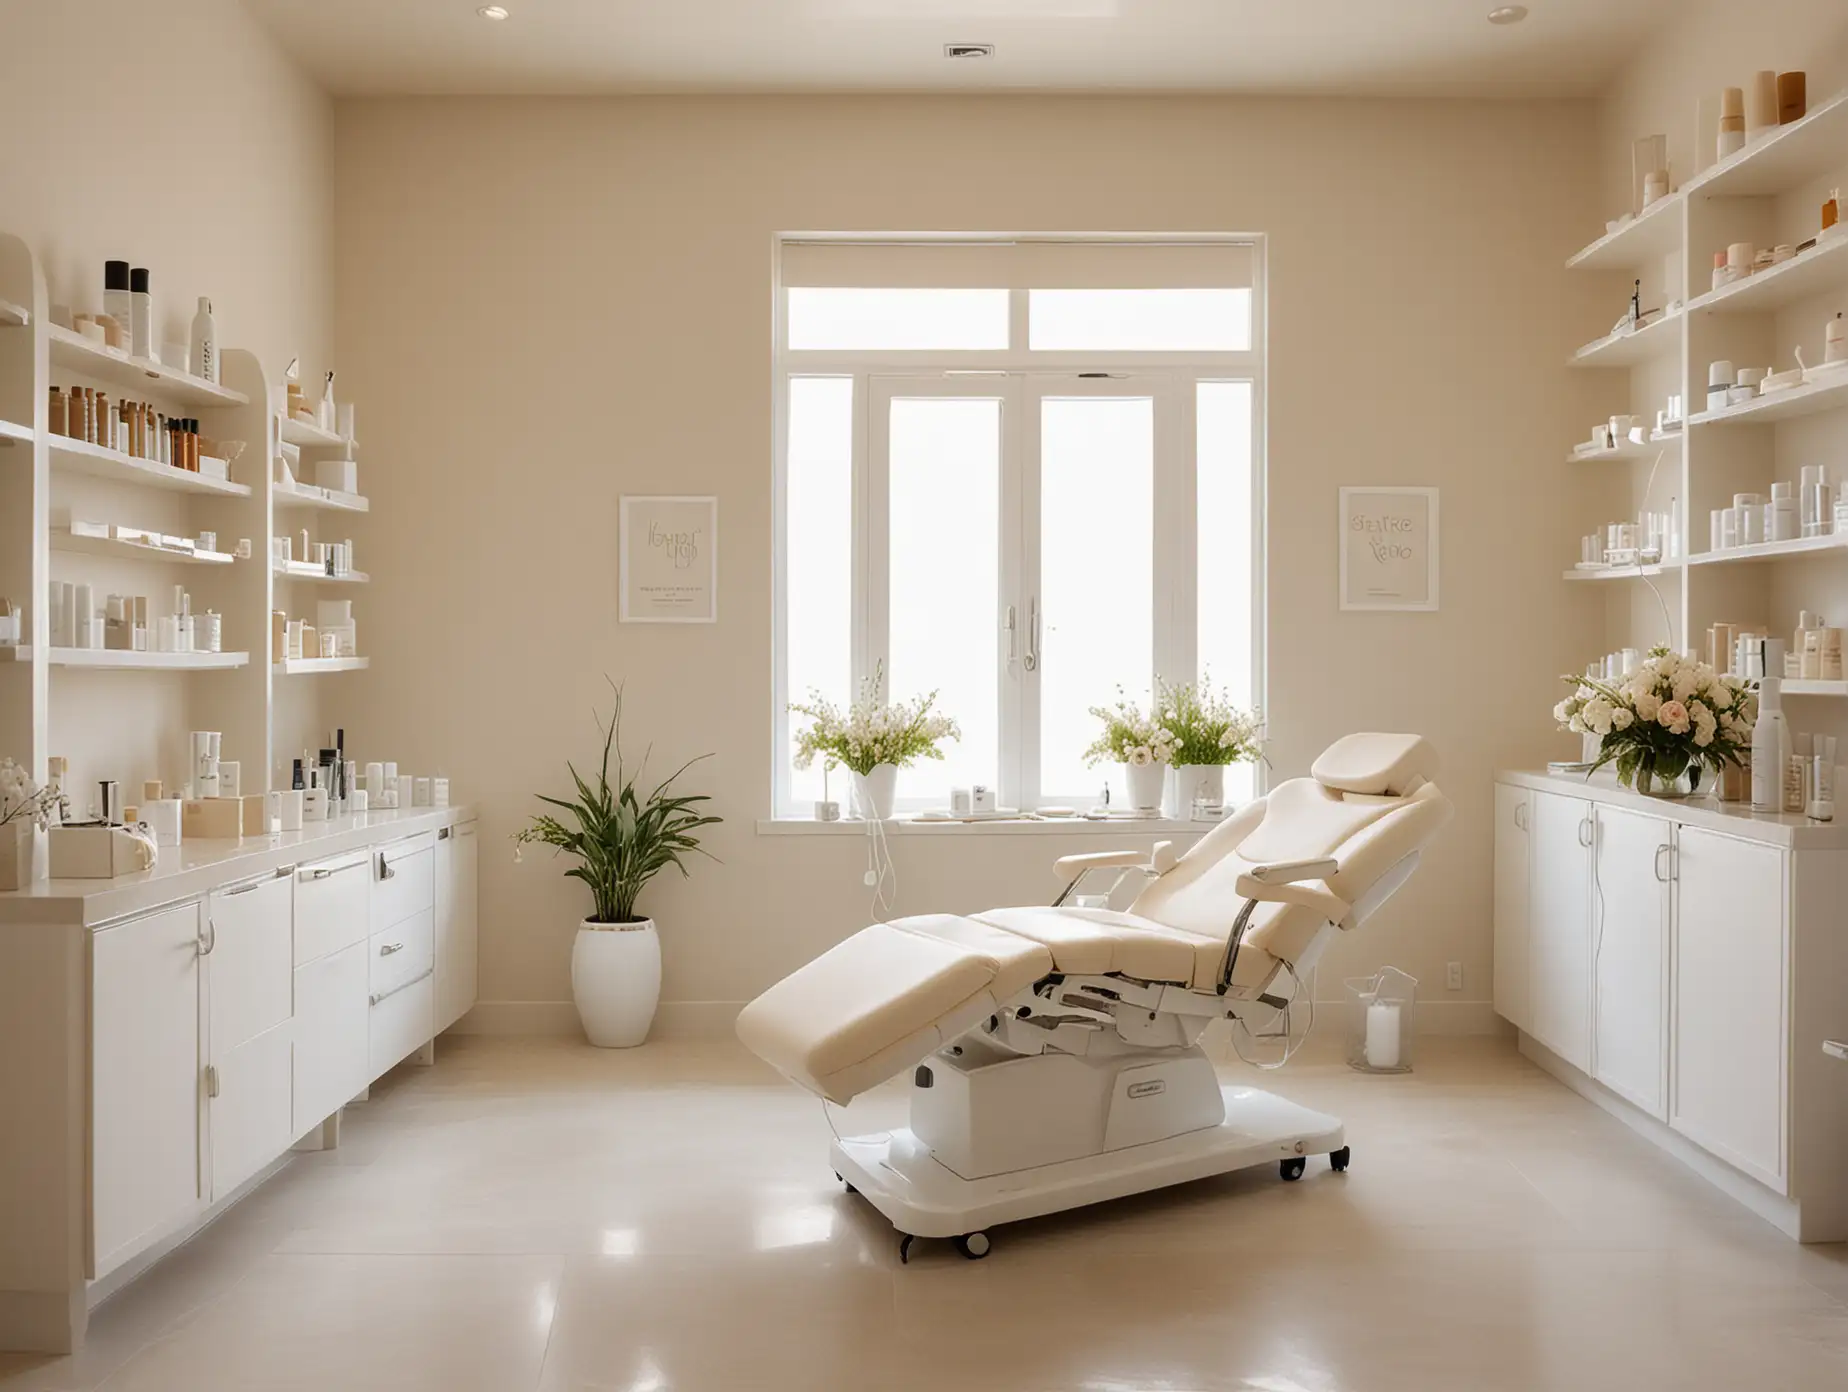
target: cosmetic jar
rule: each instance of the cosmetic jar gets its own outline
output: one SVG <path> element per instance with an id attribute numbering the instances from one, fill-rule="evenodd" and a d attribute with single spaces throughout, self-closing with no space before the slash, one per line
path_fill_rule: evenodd
<path id="1" fill-rule="evenodd" d="M 1726 548 L 1724 537 L 1724 524 L 1729 512 L 1724 509 L 1710 510 L 1710 533 L 1709 550 L 1717 552 Z"/>
<path id="2" fill-rule="evenodd" d="M 302 830 L 305 813 L 305 795 L 302 789 L 281 790 L 275 795 L 279 800 L 278 817 L 280 829 L 285 832 L 298 832 Z"/>
<path id="3" fill-rule="evenodd" d="M 1800 534 L 1800 521 L 1792 484 L 1786 481 L 1771 484 L 1771 501 L 1768 507 L 1767 539 L 1773 541 L 1785 541 L 1797 539 Z"/>
<path id="4" fill-rule="evenodd" d="M 1750 274 L 1756 251 L 1754 244 L 1747 242 L 1737 242 L 1729 245 L 1727 252 L 1727 267 L 1738 276 L 1742 277 Z"/>
<path id="5" fill-rule="evenodd" d="M 413 788 L 414 795 L 412 805 L 416 807 L 431 807 L 432 791 L 432 780 L 428 776 L 415 778 Z"/>

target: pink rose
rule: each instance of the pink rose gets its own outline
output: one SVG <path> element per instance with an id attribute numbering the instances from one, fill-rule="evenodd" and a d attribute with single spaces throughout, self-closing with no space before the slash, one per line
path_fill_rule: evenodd
<path id="1" fill-rule="evenodd" d="M 1690 717 L 1688 711 L 1681 701 L 1671 700 L 1663 703 L 1657 716 L 1657 722 L 1673 734 L 1685 734 L 1690 727 Z"/>

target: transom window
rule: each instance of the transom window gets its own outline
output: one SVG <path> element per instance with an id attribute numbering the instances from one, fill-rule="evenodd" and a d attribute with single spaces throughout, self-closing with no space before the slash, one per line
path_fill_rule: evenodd
<path id="1" fill-rule="evenodd" d="M 1262 683 L 1263 402 L 1261 244 L 1253 239 L 1052 239 L 912 242 L 789 238 L 779 242 L 774 814 L 806 817 L 823 791 L 821 768 L 794 769 L 790 703 L 816 692 L 845 706 L 878 671 L 888 700 L 930 693 L 963 730 L 944 758 L 901 773 L 899 810 L 946 806 L 950 787 L 988 784 L 1004 807 L 1089 806 L 1125 794 L 1117 767 L 1087 767 L 1083 753 L 1100 729 L 1089 709 L 1125 697 L 1146 703 L 1157 681 L 1209 680 L 1242 705 L 1258 705 Z M 1228 795 L 1250 792 L 1250 770 L 1240 765 L 1228 780 Z M 848 777 L 835 773 L 830 795 L 845 800 Z"/>

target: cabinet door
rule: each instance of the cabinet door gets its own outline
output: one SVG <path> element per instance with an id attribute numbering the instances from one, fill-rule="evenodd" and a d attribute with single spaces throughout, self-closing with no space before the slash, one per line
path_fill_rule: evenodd
<path id="1" fill-rule="evenodd" d="M 1531 1031 L 1529 984 L 1530 842 L 1531 794 L 1524 788 L 1498 784 L 1495 789 L 1493 998 L 1496 1011 L 1520 1029 Z"/>
<path id="2" fill-rule="evenodd" d="M 90 1275 L 101 1276 L 181 1224 L 198 1208 L 200 1198 L 201 994 L 201 916 L 196 903 L 135 919 L 95 932 L 91 945 L 91 1186 Z"/>
<path id="3" fill-rule="evenodd" d="M 271 877 L 215 890 L 208 901 L 206 987 L 209 1004 L 207 1115 L 211 1162 L 210 1191 L 214 1200 L 224 1197 L 292 1144 L 293 891 L 291 877 Z"/>
<path id="4" fill-rule="evenodd" d="M 1532 797 L 1530 841 L 1532 847 L 1529 973 L 1531 1034 L 1578 1069 L 1590 1072 L 1591 956 L 1590 882 L 1592 826 L 1591 805 L 1587 800 L 1537 791 Z"/>
<path id="5" fill-rule="evenodd" d="M 1667 820 L 1613 807 L 1599 806 L 1595 821 L 1593 980 L 1593 1076 L 1659 1120 L 1667 1119 L 1668 938 L 1673 827 Z"/>
<path id="6" fill-rule="evenodd" d="M 293 1135 L 300 1137 L 338 1110 L 368 1085 L 369 944 L 363 940 L 296 970 L 296 1005 L 294 1053 Z"/>
<path id="7" fill-rule="evenodd" d="M 436 1030 L 446 1030 L 473 1006 L 477 993 L 477 904 L 478 852 L 477 823 L 470 821 L 439 832 L 436 854 Z"/>
<path id="8" fill-rule="evenodd" d="M 1787 857 L 1780 849 L 1683 826 L 1679 831 L 1673 945 L 1674 1009 L 1671 1125 L 1696 1143 L 1782 1192 L 1785 1187 L 1785 1054 L 1788 963 Z"/>

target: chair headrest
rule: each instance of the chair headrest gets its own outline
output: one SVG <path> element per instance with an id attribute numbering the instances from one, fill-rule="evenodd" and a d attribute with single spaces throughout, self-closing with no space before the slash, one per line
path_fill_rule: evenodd
<path id="1" fill-rule="evenodd" d="M 1326 749 L 1312 765 L 1311 774 L 1319 783 L 1333 791 L 1364 795 L 1404 797 L 1435 777 L 1440 763 L 1435 748 L 1422 736 L 1410 734 L 1358 733 L 1344 736 Z"/>

